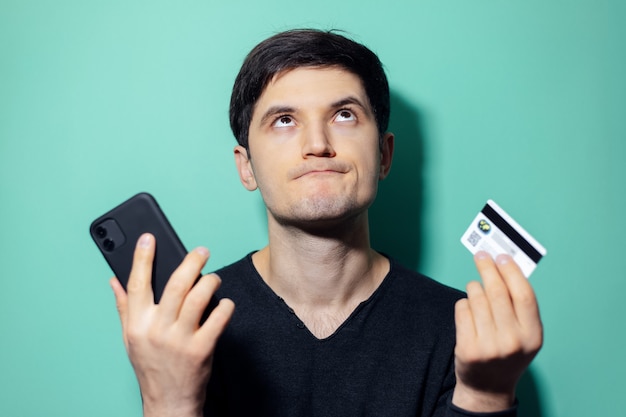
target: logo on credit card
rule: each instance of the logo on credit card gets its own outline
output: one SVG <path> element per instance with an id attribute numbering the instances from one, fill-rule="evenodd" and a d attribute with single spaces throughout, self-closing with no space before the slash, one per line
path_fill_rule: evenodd
<path id="1" fill-rule="evenodd" d="M 478 227 L 483 233 L 488 234 L 491 230 L 491 226 L 486 220 L 482 219 L 478 222 Z"/>

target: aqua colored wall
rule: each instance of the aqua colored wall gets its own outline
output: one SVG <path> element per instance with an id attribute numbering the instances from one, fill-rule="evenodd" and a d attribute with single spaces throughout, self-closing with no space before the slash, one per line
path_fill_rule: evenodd
<path id="1" fill-rule="evenodd" d="M 281 1 L 56 1 L 0 0 L 0 416 L 138 417 L 141 406 L 134 375 L 126 357 L 108 278 L 112 275 L 87 234 L 90 220 L 140 190 L 154 193 L 187 246 L 206 245 L 213 251 L 209 269 L 215 269 L 265 244 L 265 214 L 258 195 L 246 192 L 238 181 L 231 156 L 234 143 L 227 120 L 229 90 L 245 54 L 255 43 L 279 30 L 303 26 L 344 29 L 378 53 L 386 66 L 393 93 L 392 129 L 397 136 L 395 165 L 372 212 L 374 245 L 449 285 L 461 288 L 476 276 L 470 256 L 458 239 L 488 197 L 495 199 L 547 247 L 548 254 L 531 278 L 540 301 L 546 336 L 544 347 L 520 386 L 521 416 L 557 417 L 620 416 L 626 361 L 624 242 L 626 202 L 626 151 L 624 125 L 626 110 L 626 5 L 620 0 L 488 0 L 318 1 L 292 4 Z"/>

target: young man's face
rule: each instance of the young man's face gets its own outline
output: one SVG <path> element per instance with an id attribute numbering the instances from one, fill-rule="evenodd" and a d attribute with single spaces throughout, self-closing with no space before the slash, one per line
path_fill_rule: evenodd
<path id="1" fill-rule="evenodd" d="M 394 136 L 386 134 L 381 153 L 376 121 L 360 79 L 354 74 L 338 68 L 312 68 L 304 67 L 281 73 L 270 82 L 256 103 L 249 130 L 249 147 L 251 159 L 247 158 L 245 148 L 236 147 L 236 158 L 242 182 L 249 190 L 259 188 L 271 217 L 282 224 L 328 224 L 349 218 L 364 212 L 374 199 L 379 180 L 385 177 L 389 169 Z"/>

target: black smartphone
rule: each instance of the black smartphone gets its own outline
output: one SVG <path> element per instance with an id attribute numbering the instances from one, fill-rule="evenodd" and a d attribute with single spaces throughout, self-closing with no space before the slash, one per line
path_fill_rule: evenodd
<path id="1" fill-rule="evenodd" d="M 122 285 L 126 288 L 132 265 L 134 251 L 139 237 L 144 233 L 148 232 L 154 235 L 156 240 L 156 250 L 152 273 L 152 284 L 155 302 L 159 301 L 169 277 L 180 264 L 187 252 L 184 246 L 153 196 L 147 193 L 139 193 L 93 221 L 90 227 L 90 234 L 116 276 Z"/>

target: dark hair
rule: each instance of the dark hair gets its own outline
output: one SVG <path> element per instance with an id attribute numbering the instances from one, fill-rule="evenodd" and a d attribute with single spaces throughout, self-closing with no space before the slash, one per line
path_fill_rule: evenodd
<path id="1" fill-rule="evenodd" d="M 234 83 L 230 105 L 230 125 L 238 143 L 247 149 L 249 129 L 255 104 L 272 78 L 281 72 L 301 67 L 339 67 L 352 73 L 360 78 L 374 114 L 380 137 L 387 131 L 390 110 L 388 82 L 381 63 L 376 54 L 366 47 L 333 31 L 325 31 L 313 29 L 296 29 L 279 33 L 258 44 L 247 56 Z"/>

